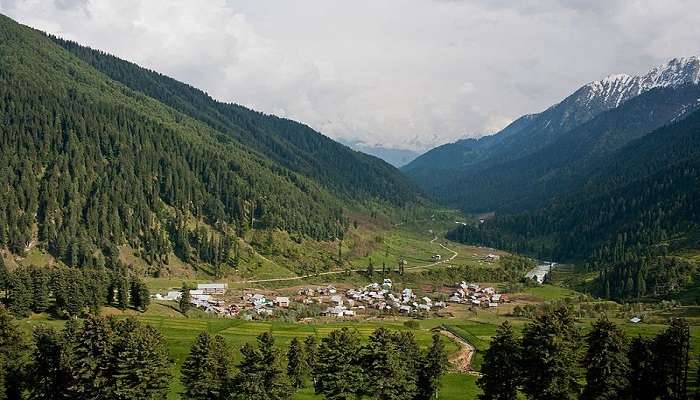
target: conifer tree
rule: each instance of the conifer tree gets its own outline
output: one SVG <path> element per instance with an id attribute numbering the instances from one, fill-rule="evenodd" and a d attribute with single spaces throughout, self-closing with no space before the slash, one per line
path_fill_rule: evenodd
<path id="1" fill-rule="evenodd" d="M 317 394 L 322 394 L 326 400 L 346 400 L 355 399 L 358 395 L 362 395 L 364 387 L 364 374 L 360 363 L 362 350 L 357 332 L 346 328 L 333 331 L 327 336 L 322 339 L 317 352 L 314 373 L 315 390 Z"/>
<path id="2" fill-rule="evenodd" d="M 243 359 L 238 365 L 238 372 L 233 381 L 232 391 L 242 399 L 259 400 L 289 400 L 293 394 L 285 373 L 281 365 L 277 351 L 274 347 L 274 339 L 269 332 L 264 332 L 257 337 L 257 348 L 249 344 L 244 345 L 241 351 Z"/>
<path id="3" fill-rule="evenodd" d="M 133 319 L 117 323 L 118 336 L 115 341 L 114 352 L 115 364 L 114 368 L 115 390 L 114 394 L 116 399 L 125 400 L 158 400 L 166 398 L 170 380 L 170 364 L 168 357 L 167 345 L 163 336 L 153 327 L 139 323 Z"/>
<path id="4" fill-rule="evenodd" d="M 299 388 L 303 387 L 304 381 L 307 371 L 303 349 L 301 343 L 295 336 L 290 343 L 289 349 L 287 353 L 287 375 L 291 385 L 295 388 Z"/>
<path id="5" fill-rule="evenodd" d="M 34 346 L 33 359 L 31 369 L 31 384 L 29 394 L 29 400 L 55 400 L 64 399 L 67 393 L 68 384 L 67 377 L 68 372 L 63 362 L 63 341 L 60 335 L 56 331 L 51 328 L 43 327 L 38 327 L 33 331 Z"/>
<path id="6" fill-rule="evenodd" d="M 662 399 L 667 400 L 679 400 L 686 399 L 687 395 L 690 339 L 690 332 L 689 325 L 685 319 L 680 318 L 676 318 L 671 321 L 671 325 L 654 339 L 653 350 L 655 357 L 655 370 Z"/>
<path id="7" fill-rule="evenodd" d="M 5 263 L 2 253 L 0 253 L 0 291 L 4 291 L 5 298 L 7 298 L 8 291 L 10 285 L 11 275 Z"/>
<path id="8" fill-rule="evenodd" d="M 522 365 L 521 369 L 523 378 L 522 390 L 530 398 L 534 400 L 563 400 L 572 399 L 579 389 L 578 378 L 578 371 L 580 334 L 574 323 L 574 319 L 567 307 L 561 307 L 551 311 L 548 311 L 537 317 L 524 329 L 522 342 L 523 350 Z"/>
<path id="9" fill-rule="evenodd" d="M 627 391 L 632 399 L 639 400 L 653 400 L 660 396 L 660 391 L 657 384 L 658 380 L 655 370 L 655 356 L 653 350 L 653 344 L 640 336 L 633 339 L 630 346 L 628 356 L 630 364 L 630 371 L 628 381 L 629 386 Z"/>
<path id="10" fill-rule="evenodd" d="M 0 396 L 1 399 L 4 395 L 7 400 L 21 399 L 21 394 L 26 384 L 26 373 L 29 363 L 30 351 L 29 347 L 24 338 L 24 336 L 11 314 L 0 304 L 0 363 L 2 367 L 0 370 L 0 375 L 4 389 Z"/>
<path id="11" fill-rule="evenodd" d="M 432 337 L 432 343 L 430 347 L 423 356 L 419 367 L 418 376 L 416 400 L 428 400 L 437 395 L 441 377 L 446 372 L 448 364 L 447 352 L 439 334 L 435 333 Z"/>
<path id="12" fill-rule="evenodd" d="M 481 371 L 482 375 L 477 382 L 478 386 L 483 390 L 483 394 L 478 397 L 482 400 L 513 400 L 517 399 L 518 387 L 520 383 L 521 361 L 522 346 L 515 336 L 512 326 L 509 321 L 504 321 L 498 329 L 490 344 L 489 348 L 484 355 Z"/>
<path id="13" fill-rule="evenodd" d="M 623 332 L 604 316 L 593 324 L 593 330 L 587 335 L 588 349 L 582 365 L 586 370 L 586 383 L 581 398 L 583 400 L 615 400 L 623 397 L 628 387 L 629 361 L 627 354 L 627 340 Z"/>
<path id="14" fill-rule="evenodd" d="M 190 310 L 191 306 L 191 298 L 190 289 L 187 287 L 183 285 L 183 287 L 181 291 L 181 295 L 179 301 L 179 307 L 181 312 L 186 315 L 189 310 Z"/>
<path id="15" fill-rule="evenodd" d="M 315 367 L 317 351 L 318 347 L 317 341 L 315 336 L 307 336 L 304 340 L 304 345 L 303 352 L 305 360 L 304 360 L 306 365 L 308 369 L 309 374 L 313 374 L 312 373 Z"/>
<path id="16" fill-rule="evenodd" d="M 33 287 L 31 275 L 26 268 L 18 268 L 12 275 L 11 281 L 9 309 L 14 314 L 21 317 L 25 317 L 29 315 L 31 311 L 33 302 Z"/>
<path id="17" fill-rule="evenodd" d="M 218 398 L 225 399 L 229 396 L 228 390 L 230 385 L 229 384 L 232 375 L 233 363 L 232 365 L 233 355 L 231 349 L 222 336 L 216 335 L 214 338 L 212 354 L 213 358 L 215 377 L 219 386 Z"/>
<path id="18" fill-rule="evenodd" d="M 104 317 L 88 316 L 72 338 L 70 361 L 69 368 L 72 382 L 68 390 L 69 397 L 90 400 L 100 400 L 114 397 L 114 372 L 113 343 L 114 337 L 110 325 Z"/>
<path id="19" fill-rule="evenodd" d="M 50 276 L 48 272 L 45 268 L 40 268 L 33 265 L 30 269 L 33 287 L 33 299 L 32 310 L 37 313 L 41 313 L 47 310 L 50 304 Z"/>
<path id="20" fill-rule="evenodd" d="M 184 398 L 194 400 L 216 399 L 221 390 L 222 383 L 217 376 L 216 364 L 214 355 L 212 351 L 214 347 L 214 339 L 205 331 L 199 334 L 191 348 L 188 356 L 183 363 L 181 371 L 181 381 L 185 389 L 183 393 Z"/>

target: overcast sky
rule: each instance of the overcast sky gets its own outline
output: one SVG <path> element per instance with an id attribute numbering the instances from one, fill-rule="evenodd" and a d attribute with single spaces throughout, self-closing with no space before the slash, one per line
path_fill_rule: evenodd
<path id="1" fill-rule="evenodd" d="M 522 114 L 541 111 L 589 81 L 614 73 L 640 73 L 673 57 L 700 54 L 700 0 L 607 0 L 603 1 L 567 0 L 522 1 L 518 0 L 241 0 L 0 0 L 0 12 L 28 25 L 97 48 L 197 86 L 218 99 L 301 121 L 334 138 L 403 149 L 422 150 L 463 137 L 475 137 L 496 131 Z"/>

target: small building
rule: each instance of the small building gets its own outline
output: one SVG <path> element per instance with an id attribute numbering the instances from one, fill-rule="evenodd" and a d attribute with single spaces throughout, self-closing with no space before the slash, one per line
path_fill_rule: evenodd
<path id="1" fill-rule="evenodd" d="M 331 304 L 333 304 L 335 306 L 342 306 L 343 304 L 343 300 L 342 296 L 338 295 L 334 295 L 330 297 Z"/>
<path id="2" fill-rule="evenodd" d="M 204 294 L 208 294 L 211 295 L 215 294 L 217 295 L 221 295 L 225 294 L 228 289 L 228 283 L 208 283 L 206 284 L 198 284 L 197 290 L 202 290 Z"/>
<path id="3" fill-rule="evenodd" d="M 436 254 L 431 257 L 431 258 L 433 261 L 437 261 L 441 260 L 441 256 L 440 254 Z"/>
<path id="4" fill-rule="evenodd" d="M 629 320 L 630 323 L 637 324 L 641 322 L 642 321 L 640 317 L 636 316 Z"/>
<path id="5" fill-rule="evenodd" d="M 166 296 L 163 297 L 164 300 L 175 301 L 179 300 L 180 299 L 182 294 L 181 291 L 169 291 Z"/>
<path id="6" fill-rule="evenodd" d="M 274 304 L 280 307 L 286 308 L 289 307 L 290 303 L 290 301 L 288 297 L 276 297 L 274 301 Z"/>
<path id="7" fill-rule="evenodd" d="M 489 262 L 494 262 L 499 260 L 501 256 L 493 254 L 489 253 L 489 255 L 488 253 L 484 259 Z"/>
<path id="8" fill-rule="evenodd" d="M 393 284 L 391 279 L 387 279 L 389 278 L 383 280 L 383 284 L 382 285 L 384 289 L 391 289 Z"/>

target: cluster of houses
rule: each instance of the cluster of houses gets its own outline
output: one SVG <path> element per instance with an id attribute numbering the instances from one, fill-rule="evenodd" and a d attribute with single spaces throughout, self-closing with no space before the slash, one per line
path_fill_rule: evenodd
<path id="1" fill-rule="evenodd" d="M 221 299 L 213 297 L 216 296 L 223 296 L 228 291 L 228 284 L 224 283 L 206 283 L 202 284 L 198 284 L 197 289 L 189 289 L 190 299 L 190 304 L 203 310 L 208 313 L 231 317 L 237 316 L 241 309 L 235 305 L 226 306 L 225 302 Z M 182 295 L 182 290 L 170 290 L 166 295 L 156 294 L 153 296 L 156 300 L 179 301 Z"/>
<path id="2" fill-rule="evenodd" d="M 470 283 L 462 282 L 456 284 L 456 289 L 448 299 L 450 303 L 466 304 L 488 308 L 496 308 L 500 303 L 509 302 L 508 295 L 497 293 L 493 287 L 480 287 L 478 284 Z"/>
<path id="3" fill-rule="evenodd" d="M 384 279 L 382 283 L 373 283 L 363 287 L 349 289 L 342 294 L 338 293 L 334 288 L 326 288 L 324 292 L 319 293 L 319 289 L 310 289 L 306 288 L 299 291 L 299 295 L 303 297 L 302 302 L 306 304 L 317 302 L 323 304 L 327 303 L 319 295 L 329 295 L 328 305 L 323 312 L 324 315 L 336 317 L 353 317 L 359 312 L 364 312 L 368 310 L 375 310 L 375 312 L 397 312 L 407 314 L 423 312 L 428 312 L 435 308 L 446 307 L 445 302 L 435 301 L 429 297 L 417 298 L 412 289 L 406 288 L 399 292 L 393 290 L 393 282 L 389 279 Z"/>

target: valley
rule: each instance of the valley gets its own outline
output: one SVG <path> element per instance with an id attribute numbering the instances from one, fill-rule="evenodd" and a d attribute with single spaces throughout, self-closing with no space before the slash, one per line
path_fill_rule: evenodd
<path id="1" fill-rule="evenodd" d="M 678 57 L 638 75 L 612 75 L 585 85 L 542 112 L 522 116 L 492 135 L 445 144 L 429 151 L 398 169 L 378 158 L 347 147 L 305 124 L 214 98 L 198 88 L 104 52 L 30 28 L 0 14 L 0 400 L 65 399 L 176 400 L 332 400 L 583 399 L 689 400 L 700 388 L 700 57 Z"/>

